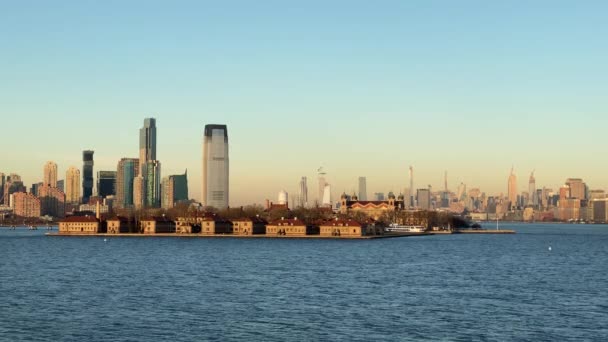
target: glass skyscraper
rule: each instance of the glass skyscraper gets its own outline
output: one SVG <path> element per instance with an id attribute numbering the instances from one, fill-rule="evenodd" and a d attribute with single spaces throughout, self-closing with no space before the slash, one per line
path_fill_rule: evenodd
<path id="1" fill-rule="evenodd" d="M 116 194 L 116 181 L 117 171 L 98 171 L 97 176 L 97 192 L 98 196 L 102 197 L 102 198 Z"/>
<path id="2" fill-rule="evenodd" d="M 131 208 L 134 204 L 133 194 L 134 192 L 134 179 L 139 173 L 139 159 L 135 158 L 122 158 L 119 162 L 117 167 L 116 182 L 116 202 L 118 207 L 125 208 Z"/>
<path id="3" fill-rule="evenodd" d="M 146 207 L 152 208 L 156 208 L 160 206 L 160 194 L 161 190 L 160 187 L 160 183 L 161 165 L 159 161 L 155 160 L 150 160 L 146 162 L 145 167 L 144 181 L 145 183 L 145 199 L 144 203 Z"/>
<path id="4" fill-rule="evenodd" d="M 219 209 L 228 207 L 229 203 L 229 152 L 227 126 L 225 125 L 210 124 L 205 126 L 203 144 L 203 170 L 202 193 L 202 200 L 204 205 L 214 207 Z"/>
<path id="5" fill-rule="evenodd" d="M 94 151 L 87 150 L 83 152 L 83 180 L 82 185 L 83 189 L 82 194 L 82 199 L 83 203 L 88 203 L 89 198 L 92 196 L 93 192 L 94 179 L 93 176 L 93 168 L 94 164 L 93 157 Z"/>

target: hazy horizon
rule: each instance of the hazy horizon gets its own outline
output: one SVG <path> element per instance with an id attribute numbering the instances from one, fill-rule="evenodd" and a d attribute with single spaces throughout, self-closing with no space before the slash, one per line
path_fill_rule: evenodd
<path id="1" fill-rule="evenodd" d="M 157 118 L 157 154 L 163 177 L 188 170 L 190 198 L 200 199 L 203 131 L 206 124 L 227 124 L 230 153 L 230 197 L 232 206 L 274 200 L 281 189 L 288 191 L 292 202 L 302 176 L 308 177 L 309 201 L 317 199 L 316 168 L 323 166 L 335 200 L 343 192 L 356 192 L 359 176 L 366 176 L 368 199 L 376 192 L 400 191 L 409 186 L 408 167 L 414 165 L 415 188 L 443 189 L 443 173 L 447 169 L 450 190 L 455 191 L 461 182 L 492 195 L 506 192 L 509 172 L 514 165 L 520 191 L 527 191 L 528 176 L 535 169 L 536 186 L 557 189 L 569 177 L 583 178 L 592 190 L 608 188 L 608 164 L 597 141 L 603 135 L 608 119 L 605 103 L 608 48 L 602 42 L 608 31 L 605 15 L 608 4 L 601 1 L 578 3 L 548 1 L 503 3 L 430 1 L 416 2 L 310 1 L 303 3 L 229 1 L 215 4 L 207 1 L 86 3 L 57 1 L 50 3 L 6 3 L 0 15 L 0 35 L 5 47 L 0 68 L 0 106 L 5 147 L 0 154 L 0 172 L 20 174 L 28 186 L 41 180 L 45 161 L 58 163 L 58 179 L 63 179 L 68 166 L 82 167 L 82 150 L 95 150 L 95 171 L 114 170 L 121 157 L 138 157 L 138 134 L 145 117 Z"/>

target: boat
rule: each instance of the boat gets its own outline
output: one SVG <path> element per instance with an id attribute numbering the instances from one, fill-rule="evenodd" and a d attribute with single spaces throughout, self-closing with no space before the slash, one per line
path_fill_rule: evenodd
<path id="1" fill-rule="evenodd" d="M 385 232 L 404 233 L 422 233 L 426 231 L 426 227 L 422 226 L 409 225 L 400 225 L 396 223 L 392 223 L 385 227 L 384 230 Z"/>

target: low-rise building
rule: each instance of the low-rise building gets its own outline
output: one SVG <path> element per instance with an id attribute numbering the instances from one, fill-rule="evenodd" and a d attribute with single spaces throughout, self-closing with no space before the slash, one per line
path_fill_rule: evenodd
<path id="1" fill-rule="evenodd" d="M 164 217 L 149 217 L 151 218 L 142 219 L 140 222 L 140 227 L 143 234 L 148 234 L 171 233 L 176 233 L 176 227 L 175 222 Z"/>
<path id="2" fill-rule="evenodd" d="M 282 218 L 271 222 L 266 226 L 266 235 L 281 236 L 294 236 L 319 235 L 319 226 L 307 225 L 296 217 L 297 218 L 289 219 Z"/>
<path id="3" fill-rule="evenodd" d="M 344 219 L 336 218 L 334 219 L 323 222 L 320 226 L 320 235 L 327 237 L 331 236 L 338 237 L 357 237 L 375 235 L 383 235 L 384 231 L 382 227 L 376 227 L 371 221 L 362 223 L 351 219 Z"/>
<path id="4" fill-rule="evenodd" d="M 219 217 L 220 216 L 213 214 L 215 215 L 208 215 L 202 218 L 200 222 L 201 222 L 201 234 L 205 235 L 224 234 L 232 234 L 233 230 L 232 222 Z"/>
<path id="5" fill-rule="evenodd" d="M 99 220 L 95 216 L 71 216 L 66 218 L 59 222 L 59 233 L 80 234 L 89 234 L 106 233 L 106 226 Z"/>
<path id="6" fill-rule="evenodd" d="M 124 217 L 115 217 L 107 220 L 107 230 L 108 234 L 134 233 L 139 233 L 140 231 L 136 224 L 134 220 Z"/>
<path id="7" fill-rule="evenodd" d="M 233 234 L 238 235 L 243 235 L 266 234 L 266 226 L 268 222 L 260 217 L 256 216 L 251 218 L 245 218 L 237 219 L 232 221 L 233 225 Z"/>

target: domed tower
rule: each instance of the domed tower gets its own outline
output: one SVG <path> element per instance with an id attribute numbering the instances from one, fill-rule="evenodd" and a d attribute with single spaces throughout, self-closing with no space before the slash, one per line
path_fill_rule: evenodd
<path id="1" fill-rule="evenodd" d="M 357 197 L 356 193 L 352 193 L 354 194 L 351 196 L 351 201 L 358 201 L 358 195 Z"/>
<path id="2" fill-rule="evenodd" d="M 348 209 L 348 195 L 344 192 L 341 196 L 340 212 L 344 214 L 347 213 Z"/>
<path id="3" fill-rule="evenodd" d="M 389 208 L 394 209 L 395 207 L 395 196 L 393 192 L 389 192 L 388 197 L 388 202 Z"/>
<path id="4" fill-rule="evenodd" d="M 404 209 L 405 207 L 405 196 L 402 194 L 400 194 L 397 199 L 398 205 L 398 206 L 400 209 Z"/>

